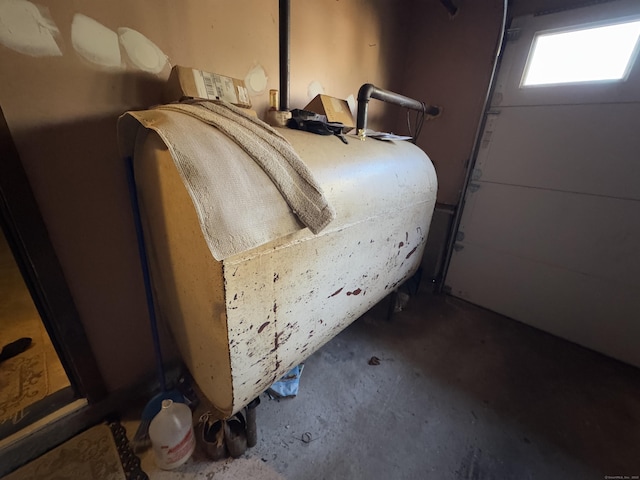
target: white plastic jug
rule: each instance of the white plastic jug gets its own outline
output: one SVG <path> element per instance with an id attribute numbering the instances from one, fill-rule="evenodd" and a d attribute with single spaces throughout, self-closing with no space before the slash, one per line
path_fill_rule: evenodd
<path id="1" fill-rule="evenodd" d="M 191 410 L 185 404 L 175 403 L 168 398 L 162 401 L 162 409 L 153 419 L 149 427 L 149 433 L 158 466 L 166 470 L 177 468 L 189 459 L 195 448 L 195 438 L 193 430 Z"/>

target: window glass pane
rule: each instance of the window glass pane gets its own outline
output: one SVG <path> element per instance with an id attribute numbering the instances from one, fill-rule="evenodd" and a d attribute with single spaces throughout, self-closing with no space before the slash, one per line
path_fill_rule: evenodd
<path id="1" fill-rule="evenodd" d="M 536 36 L 529 58 L 522 85 L 527 86 L 624 79 L 634 58 L 635 49 L 640 33 L 640 20 L 625 23 L 558 33 L 540 34 Z"/>

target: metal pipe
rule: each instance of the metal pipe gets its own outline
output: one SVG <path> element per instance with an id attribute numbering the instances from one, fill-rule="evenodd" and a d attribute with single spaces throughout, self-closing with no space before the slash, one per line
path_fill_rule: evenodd
<path id="1" fill-rule="evenodd" d="M 260 397 L 258 397 L 248 404 L 246 408 L 246 431 L 247 445 L 249 448 L 254 447 L 257 443 L 257 428 L 256 409 L 260 402 Z"/>
<path id="2" fill-rule="evenodd" d="M 367 125 L 368 103 L 371 98 L 398 105 L 413 110 L 419 111 L 425 114 L 436 116 L 440 113 L 440 108 L 436 106 L 428 105 L 423 102 L 404 96 L 400 94 L 379 88 L 368 83 L 361 86 L 358 93 L 358 101 L 356 130 L 359 136 L 363 136 Z"/>
<path id="3" fill-rule="evenodd" d="M 279 68 L 280 96 L 279 111 L 289 111 L 289 95 L 290 49 L 290 0 L 279 0 Z"/>

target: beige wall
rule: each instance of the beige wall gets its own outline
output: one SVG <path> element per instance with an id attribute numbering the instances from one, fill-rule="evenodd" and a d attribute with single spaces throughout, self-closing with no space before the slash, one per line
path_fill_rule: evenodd
<path id="1" fill-rule="evenodd" d="M 452 20 L 439 0 L 415 0 L 413 10 L 413 23 L 409 29 L 408 50 L 413 53 L 407 55 L 403 69 L 405 74 L 399 88 L 408 96 L 443 107 L 443 113 L 440 118 L 425 123 L 417 145 L 426 151 L 434 163 L 439 179 L 438 202 L 457 205 L 465 174 L 465 165 L 471 154 L 474 138 L 488 86 L 502 19 L 502 0 L 462 1 L 453 2 L 460 7 L 457 14 Z M 397 131 L 406 130 L 406 115 L 398 120 Z"/>
<path id="2" fill-rule="evenodd" d="M 188 65 L 242 79 L 255 65 L 261 65 L 268 76 L 267 88 L 278 88 L 277 0 L 224 0 L 172 2 L 167 0 L 46 2 L 42 1 L 59 30 L 61 56 L 37 58 L 0 45 L 0 101 L 93 348 L 109 389 L 125 387 L 152 370 L 153 363 L 145 304 L 123 166 L 116 147 L 116 119 L 124 110 L 144 108 L 161 101 L 161 90 L 170 70 L 167 65 L 159 74 L 144 73 L 127 60 L 123 70 L 109 70 L 78 56 L 71 42 L 71 25 L 75 13 L 84 13 L 115 32 L 120 27 L 133 28 L 152 40 L 168 57 L 170 64 Z M 361 83 L 370 82 L 387 88 L 393 71 L 390 52 L 402 50 L 395 45 L 404 38 L 396 34 L 392 1 L 337 0 L 292 1 L 291 107 L 302 107 L 307 103 L 309 83 L 319 82 L 327 94 L 344 98 L 356 94 Z M 252 98 L 256 110 L 262 114 L 269 100 L 267 91 Z M 372 108 L 371 127 L 379 126 L 380 108 Z"/>

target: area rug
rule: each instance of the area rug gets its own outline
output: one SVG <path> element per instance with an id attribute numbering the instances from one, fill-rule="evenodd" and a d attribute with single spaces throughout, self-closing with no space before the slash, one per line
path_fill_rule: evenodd
<path id="1" fill-rule="evenodd" d="M 1 480 L 69 480 L 84 479 L 117 480 L 148 480 L 148 476 L 140 470 L 140 461 L 129 449 L 125 429 L 119 424 L 115 422 L 108 425 L 104 424 L 98 425 L 87 430 L 10 474 Z"/>
<path id="2" fill-rule="evenodd" d="M 30 349 L 22 354 L 0 363 L 0 390 L 2 394 L 0 398 L 0 424 L 14 417 L 25 408 L 42 399 L 47 395 L 49 391 L 45 352 L 40 349 Z"/>
<path id="3" fill-rule="evenodd" d="M 4 236 L 0 233 L 0 349 L 20 338 L 27 337 L 32 339 L 32 344 L 27 350 L 8 360 L 0 362 L 0 425 L 22 425 L 31 422 L 34 417 L 28 414 L 33 411 L 30 407 L 46 397 L 70 386 L 69 380 L 16 263 Z"/>

